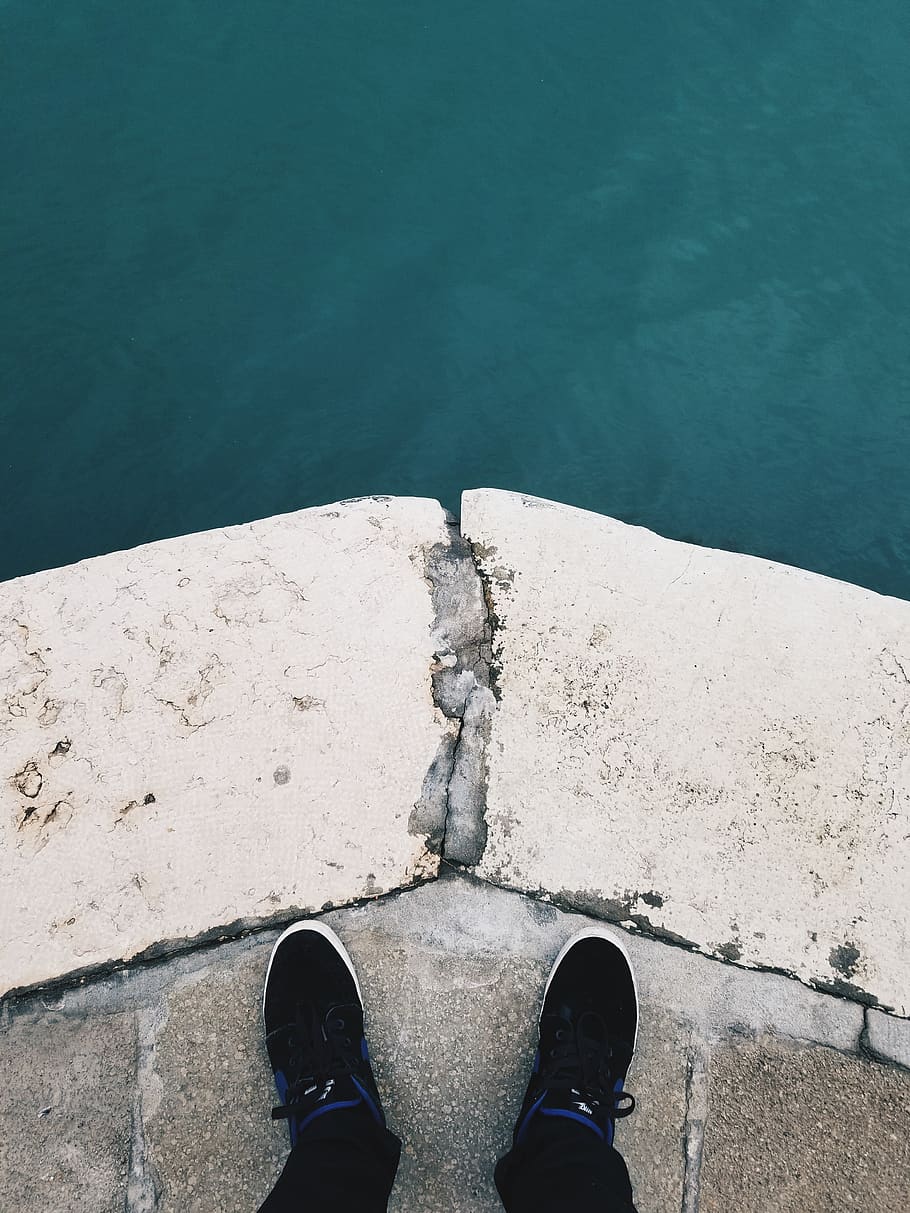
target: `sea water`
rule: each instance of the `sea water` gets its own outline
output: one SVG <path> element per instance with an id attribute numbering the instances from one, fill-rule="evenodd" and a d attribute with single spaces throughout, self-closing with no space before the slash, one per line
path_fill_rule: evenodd
<path id="1" fill-rule="evenodd" d="M 227 0 L 0 0 L 0 504 L 0 578 L 163 537 L 368 493 L 433 495 L 457 512 L 462 487 L 497 486 L 566 501 L 695 542 L 762 554 L 910 598 L 910 13 L 905 0 L 689 0 L 636 4 L 606 0 Z"/>

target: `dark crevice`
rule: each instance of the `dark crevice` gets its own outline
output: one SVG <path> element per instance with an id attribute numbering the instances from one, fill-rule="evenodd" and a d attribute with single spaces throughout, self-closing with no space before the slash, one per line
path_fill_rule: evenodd
<path id="1" fill-rule="evenodd" d="M 159 941 L 127 959 L 114 959 L 83 967 L 46 981 L 13 988 L 0 998 L 0 1007 L 14 1008 L 23 1003 L 102 981 L 110 977 L 137 969 L 164 965 L 178 957 L 217 949 L 221 945 L 241 939 L 275 931 L 301 919 L 316 918 L 334 911 L 351 909 L 400 896 L 434 881 L 436 876 L 418 878 L 406 884 L 382 893 L 367 894 L 337 903 L 326 902 L 320 907 L 290 907 L 267 917 L 238 919 L 231 923 L 215 927 L 186 939 Z"/>
<path id="2" fill-rule="evenodd" d="M 784 977 L 818 993 L 880 1011 L 896 1019 L 907 1020 L 910 1016 L 897 1015 L 893 1007 L 880 1003 L 875 996 L 846 982 L 819 979 L 807 980 L 786 967 L 759 963 L 743 964 L 729 957 L 705 950 L 699 945 L 654 924 L 644 915 L 613 911 L 614 906 L 623 906 L 621 901 L 613 901 L 590 894 L 554 893 L 541 888 L 526 889 L 489 874 L 482 878 L 471 872 L 470 877 L 481 882 L 552 906 L 567 913 L 576 913 L 610 922 L 630 932 L 703 957 L 708 960 L 749 972 L 766 973 Z"/>

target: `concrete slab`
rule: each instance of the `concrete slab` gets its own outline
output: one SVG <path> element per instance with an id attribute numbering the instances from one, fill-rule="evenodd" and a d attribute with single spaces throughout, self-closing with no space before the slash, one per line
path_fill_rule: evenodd
<path id="1" fill-rule="evenodd" d="M 479 583 L 438 503 L 419 499 L 370 498 L 150 545 L 0 585 L 0 921 L 0 993 L 236 926 L 351 901 L 432 876 L 444 827 L 447 781 L 461 724 L 433 704 L 433 683 L 456 682 L 451 700 L 463 709 L 471 678 L 453 647 L 471 648 L 472 629 L 482 628 Z M 446 574 L 445 619 L 434 613 L 434 575 Z"/>
<path id="2" fill-rule="evenodd" d="M 123 1213 L 128 1188 L 132 1123 L 131 1115 L 136 1054 L 135 1016 L 128 1014 L 103 1015 L 80 1023 L 40 1009 L 35 1013 L 20 1017 L 0 1035 L 0 1208 L 29 1213 Z"/>
<path id="3" fill-rule="evenodd" d="M 883 1014 L 874 1010 L 868 1010 L 866 1017 L 866 1029 L 864 1044 L 871 1052 L 881 1059 L 894 1062 L 910 1070 L 910 1021 Z"/>
<path id="4" fill-rule="evenodd" d="M 474 1213 L 500 1209 L 491 1174 L 497 1157 L 507 1149 L 533 1054 L 533 1033 L 541 992 L 553 956 L 579 919 L 530 909 L 522 898 L 446 880 L 408 895 L 325 916 L 349 946 L 363 984 L 375 1070 L 391 1125 L 406 1143 L 390 1209 Z M 227 1213 L 255 1208 L 273 1184 L 286 1152 L 286 1129 L 268 1120 L 273 1093 L 258 1020 L 261 983 L 272 941 L 271 935 L 222 963 L 218 949 L 211 966 L 184 976 L 166 996 L 151 1029 L 155 1075 L 146 1081 L 143 1122 L 147 1163 L 161 1211 L 220 1209 Z M 664 1009 L 646 1006 L 633 1084 L 640 1110 L 620 1126 L 618 1138 L 633 1170 L 641 1213 L 676 1213 L 682 1199 L 686 1067 L 691 1042 L 689 1026 Z M 490 947 L 492 923 L 502 932 Z"/>
<path id="5" fill-rule="evenodd" d="M 146 1081 L 143 1116 L 148 1172 L 157 1195 L 156 1213 L 209 1213 L 213 1209 L 249 1213 L 259 1207 L 279 1174 L 287 1153 L 287 1128 L 269 1120 L 274 1097 L 261 1028 L 262 982 L 271 945 L 271 940 L 236 958 L 230 966 L 217 965 L 179 983 L 147 1025 L 148 1039 L 154 1054 L 154 1072 Z"/>
<path id="6" fill-rule="evenodd" d="M 46 1192 L 24 1181 L 44 1174 L 47 1148 L 57 1149 L 73 1173 L 64 1182 L 77 1196 L 60 1208 L 108 1208 L 96 1195 L 103 1186 L 119 1210 L 250 1213 L 269 1190 L 286 1156 L 286 1129 L 269 1121 L 273 1092 L 259 1024 L 261 985 L 275 930 L 138 966 L 47 995 L 35 994 L 0 1004 L 0 1076 L 7 1102 L 0 1105 L 0 1130 L 14 1146 L 12 1167 L 0 1150 L 0 1207 L 44 1213 Z M 391 1210 L 491 1213 L 499 1207 L 492 1183 L 492 1165 L 507 1145 L 527 1074 L 540 995 L 552 958 L 567 936 L 592 920 L 461 876 L 448 875 L 421 888 L 323 916 L 344 938 L 360 971 L 377 1074 L 390 1121 L 406 1142 Z M 858 1051 L 864 1011 L 857 1004 L 810 990 L 787 978 L 734 967 L 639 935 L 626 935 L 642 994 L 642 1032 L 629 1084 L 639 1103 L 635 1115 L 619 1124 L 617 1142 L 628 1161 L 641 1213 L 673 1213 L 694 1208 L 704 1135 L 713 1122 L 717 1083 L 707 1075 L 712 1048 L 724 1056 L 730 1042 L 766 1051 L 768 1031 Z M 25 1132 L 44 1074 L 65 1092 L 51 1148 L 39 1116 L 37 1133 Z M 826 1116 L 853 1126 L 853 1112 L 836 1102 L 813 1113 L 819 1137 L 828 1131 Z M 730 1143 L 751 1150 L 752 1120 L 730 1113 Z"/>
<path id="7" fill-rule="evenodd" d="M 826 1213 L 905 1212 L 910 1181 L 910 1074 L 819 1048 L 794 1048 L 769 1041 L 715 1049 L 709 1069 L 709 1105 L 700 1188 L 700 1213 Z"/>
<path id="8" fill-rule="evenodd" d="M 496 1159 L 507 1150 L 535 1051 L 534 1027 L 551 955 L 532 960 L 505 952 L 452 955 L 426 946 L 425 942 L 383 933 L 382 929 L 348 934 L 371 1009 L 371 1032 L 378 1042 L 377 1071 L 387 1097 L 393 1126 L 406 1143 L 391 1209 L 419 1213 L 490 1211 L 501 1209 L 492 1179 Z M 688 1035 L 671 1017 L 649 1010 L 643 1021 L 641 1051 L 630 1083 L 638 1101 L 638 1112 L 618 1128 L 617 1140 L 631 1168 L 640 1213 L 674 1213 L 680 1206 L 683 1179 L 682 1156 Z"/>
<path id="9" fill-rule="evenodd" d="M 910 604 L 763 560 L 675 543 L 611 519 L 520 495 L 480 489 L 463 495 L 462 533 L 473 542 L 495 622 L 493 653 L 500 697 L 488 746 L 487 843 L 477 873 L 509 886 L 552 894 L 589 912 L 682 940 L 740 963 L 784 969 L 808 982 L 910 1014 L 907 973 L 910 951 L 906 874 L 910 867 Z"/>

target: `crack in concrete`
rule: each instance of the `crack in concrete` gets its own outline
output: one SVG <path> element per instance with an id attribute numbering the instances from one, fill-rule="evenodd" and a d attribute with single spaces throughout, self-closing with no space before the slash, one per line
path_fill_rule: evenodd
<path id="1" fill-rule="evenodd" d="M 492 654 L 492 624 L 473 550 L 461 534 L 456 519 L 446 513 L 447 543 L 438 543 L 423 551 L 424 577 L 430 589 L 434 614 L 433 635 L 434 653 L 430 668 L 433 702 L 450 724 L 425 778 L 421 796 L 412 813 L 409 828 L 412 833 L 426 836 L 429 851 L 457 864 L 472 866 L 480 862 L 486 843 L 487 746 L 495 694 L 491 688 Z"/>
<path id="2" fill-rule="evenodd" d="M 863 1019 L 856 1046 L 856 1053 L 862 1058 L 888 1068 L 903 1072 L 907 1071 L 908 1067 L 903 1060 L 876 1048 L 872 1041 L 869 1017 L 870 1012 L 873 1008 L 863 1007 Z M 896 1016 L 892 1016 L 892 1018 L 906 1024 L 908 1021 Z"/>
<path id="3" fill-rule="evenodd" d="M 574 914 L 587 913 L 588 917 L 602 918 L 545 891 L 531 891 L 483 877 L 443 854 L 440 874 L 416 879 L 411 883 L 379 894 L 365 895 L 337 905 L 327 904 L 321 909 L 289 909 L 263 919 L 238 921 L 214 928 L 191 939 L 161 941 L 127 960 L 115 959 L 68 973 L 48 981 L 10 990 L 0 998 L 0 1027 L 7 1027 L 14 1017 L 29 1013 L 36 1001 L 47 1007 L 47 999 L 64 998 L 67 992 L 88 989 L 110 981 L 128 979 L 141 970 L 147 973 L 242 940 L 254 940 L 257 936 L 279 930 L 303 918 L 317 920 L 329 913 L 356 909 L 406 896 L 424 886 L 454 879 L 485 886 L 518 896 L 529 902 Z M 745 966 L 656 935 L 634 929 L 632 933 L 726 967 L 742 971 L 786 978 L 837 1001 L 855 1004 L 856 1000 L 829 989 L 821 990 L 786 971 L 769 967 Z M 903 1069 L 902 1063 L 876 1050 L 869 1040 L 868 1007 L 863 1007 L 863 1019 L 854 1052 L 825 1043 L 835 1051 Z M 800 1043 L 814 1043 L 814 1037 L 792 1037 Z M 898 1023 L 908 1023 L 906 1018 L 890 1014 Z"/>
<path id="4" fill-rule="evenodd" d="M 476 575 L 480 582 L 484 616 L 484 654 L 487 660 L 488 674 L 488 683 L 495 701 L 499 702 L 501 695 L 500 679 L 502 668 L 500 660 L 501 647 L 497 640 L 497 636 L 501 623 L 494 604 L 493 588 L 494 576 L 488 573 L 484 567 L 484 561 L 492 559 L 496 550 L 487 548 L 473 541 L 467 541 Z"/>
<path id="5" fill-rule="evenodd" d="M 910 675 L 907 670 L 894 652 L 886 647 L 882 649 L 880 656 L 886 655 L 890 657 L 900 674 L 885 670 L 886 676 L 892 678 L 900 678 L 910 686 Z"/>
<path id="6" fill-rule="evenodd" d="M 272 915 L 260 918 L 243 918 L 214 927 L 191 938 L 161 940 L 126 959 L 116 958 L 81 968 L 41 982 L 12 988 L 0 996 L 0 1007 L 13 1015 L 25 1010 L 34 999 L 53 997 L 144 968 L 161 965 L 242 939 L 277 930 L 304 919 L 316 919 L 334 911 L 355 909 L 384 900 L 401 896 L 438 879 L 434 876 L 417 877 L 409 883 L 381 893 L 365 894 L 337 904 L 326 902 L 321 908 L 291 907 Z"/>
<path id="7" fill-rule="evenodd" d="M 894 1064 L 892 1059 L 879 1053 L 874 1047 L 871 1042 L 869 1020 L 869 1008 L 864 1005 L 862 1024 L 857 1041 L 856 1052 L 862 1057 L 881 1064 Z"/>

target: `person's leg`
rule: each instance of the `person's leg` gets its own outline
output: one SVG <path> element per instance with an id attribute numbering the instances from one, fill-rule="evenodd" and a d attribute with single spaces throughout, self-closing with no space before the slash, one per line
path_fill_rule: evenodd
<path id="1" fill-rule="evenodd" d="M 400 1141 L 385 1129 L 379 1136 L 367 1126 L 355 1120 L 357 1114 L 342 1111 L 316 1121 L 303 1133 L 291 1152 L 276 1184 L 259 1213 L 324 1213 L 328 1210 L 356 1210 L 360 1213 L 385 1213 L 399 1159 Z"/>
<path id="2" fill-rule="evenodd" d="M 516 1146 L 496 1167 L 495 1180 L 507 1213 L 555 1213 L 559 1210 L 580 1209 L 596 1213 L 634 1213 L 632 1189 L 625 1163 L 618 1151 L 596 1139 L 582 1127 L 564 1121 L 543 1127 L 538 1124 L 527 1136 L 524 1148 Z"/>
<path id="3" fill-rule="evenodd" d="M 498 1163 L 494 1178 L 507 1213 L 555 1213 L 575 1206 L 591 1213 L 635 1213 L 631 1186 L 625 1163 L 613 1145 L 615 1120 L 632 1112 L 635 1100 L 622 1088 L 635 1048 L 638 1023 L 637 993 L 631 965 L 620 936 L 603 928 L 589 928 L 572 938 L 558 955 L 546 987 L 539 1023 L 539 1049 L 516 1126 L 511 1151 Z"/>
<path id="4" fill-rule="evenodd" d="M 288 929 L 277 941 L 269 962 L 263 1002 L 266 1042 L 281 1105 L 273 1111 L 273 1118 L 288 1120 L 292 1148 L 284 1170 L 259 1213 L 322 1213 L 326 1210 L 358 1209 L 358 1213 L 384 1213 L 397 1168 L 401 1143 L 386 1127 L 364 1037 L 362 996 L 352 963 L 336 934 L 319 922 L 301 922 Z"/>

